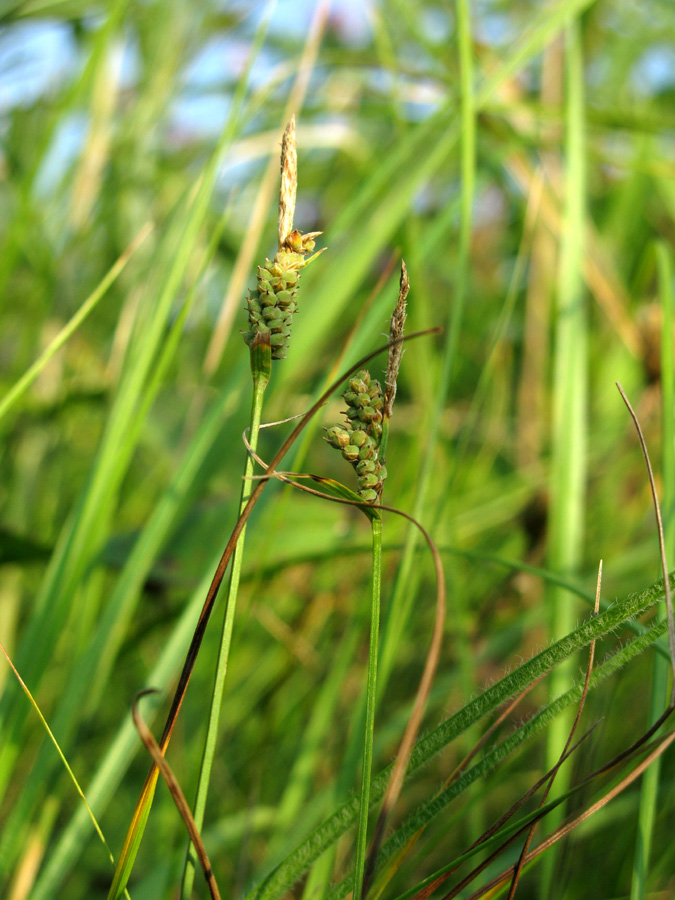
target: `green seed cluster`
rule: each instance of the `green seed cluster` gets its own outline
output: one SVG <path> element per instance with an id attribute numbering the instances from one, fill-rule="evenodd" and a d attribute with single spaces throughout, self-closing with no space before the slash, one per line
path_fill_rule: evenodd
<path id="1" fill-rule="evenodd" d="M 371 503 L 378 499 L 383 487 L 383 483 L 387 476 L 386 467 L 378 460 L 382 433 L 383 392 L 379 382 L 371 379 L 370 374 L 363 369 L 358 375 L 350 380 L 349 389 L 343 396 L 347 404 L 346 416 L 347 420 L 346 426 L 337 425 L 326 430 L 326 440 L 334 447 L 341 450 L 342 454 L 355 468 L 358 479 L 358 493 L 364 501 Z"/>
<path id="2" fill-rule="evenodd" d="M 247 297 L 247 304 L 250 330 L 242 336 L 249 347 L 257 333 L 269 331 L 272 353 L 272 359 L 281 359 L 286 357 L 293 316 L 297 309 L 297 296 L 300 272 L 306 264 L 305 254 L 314 250 L 316 233 L 304 235 L 295 230 L 288 237 L 284 246 L 276 254 L 272 261 L 267 259 L 264 266 L 258 268 L 256 295 Z"/>

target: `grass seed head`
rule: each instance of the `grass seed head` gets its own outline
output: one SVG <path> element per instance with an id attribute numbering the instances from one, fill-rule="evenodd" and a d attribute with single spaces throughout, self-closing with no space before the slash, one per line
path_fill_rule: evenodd
<path id="1" fill-rule="evenodd" d="M 337 449 L 341 450 L 343 457 L 353 465 L 357 474 L 358 492 L 361 498 L 368 503 L 374 503 L 380 496 L 386 476 L 386 469 L 379 459 L 379 450 L 382 434 L 382 419 L 383 395 L 380 383 L 372 378 L 367 370 L 363 370 L 350 380 L 348 390 L 342 395 L 348 407 L 345 412 L 346 426 L 338 425 L 326 431 L 326 440 Z"/>
<path id="2" fill-rule="evenodd" d="M 317 254 L 306 260 L 306 255 L 315 249 L 315 239 L 321 232 L 302 233 L 293 226 L 297 188 L 297 158 L 294 116 L 284 132 L 281 154 L 281 180 L 279 204 L 278 250 L 273 260 L 266 259 L 264 266 L 258 268 L 256 292 L 247 297 L 249 330 L 243 334 L 244 341 L 251 348 L 258 334 L 269 331 L 272 359 L 286 358 L 293 317 L 297 309 L 297 297 L 301 271 Z"/>

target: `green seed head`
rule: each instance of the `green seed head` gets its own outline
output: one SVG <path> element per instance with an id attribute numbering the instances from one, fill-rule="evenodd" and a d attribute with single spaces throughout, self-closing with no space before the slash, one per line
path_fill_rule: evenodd
<path id="1" fill-rule="evenodd" d="M 359 460 L 355 467 L 357 475 L 361 476 L 367 474 L 374 472 L 376 468 L 376 464 L 374 460 Z"/>
<path id="2" fill-rule="evenodd" d="M 348 445 L 350 441 L 350 432 L 342 426 L 337 425 L 326 430 L 325 439 L 333 446 L 338 449 L 342 449 Z"/>
<path id="3" fill-rule="evenodd" d="M 378 499 L 387 473 L 385 468 L 379 461 L 379 449 L 382 436 L 382 412 L 383 404 L 382 389 L 379 382 L 371 379 L 370 374 L 364 369 L 349 381 L 349 389 L 342 395 L 347 405 L 345 412 L 347 421 L 346 428 L 338 426 L 327 431 L 326 439 L 333 445 L 342 450 L 343 455 L 355 467 L 358 483 L 358 494 L 367 502 L 372 503 Z"/>
<path id="4" fill-rule="evenodd" d="M 291 330 L 293 316 L 297 309 L 297 294 L 301 270 L 306 266 L 305 254 L 314 248 L 314 238 L 319 234 L 303 235 L 298 231 L 293 231 L 288 237 L 283 247 L 278 250 L 273 260 L 266 260 L 264 266 L 258 268 L 256 296 L 248 298 L 249 331 L 243 336 L 246 343 L 251 345 L 254 335 L 260 330 L 270 329 L 271 335 L 272 359 L 285 358 Z"/>

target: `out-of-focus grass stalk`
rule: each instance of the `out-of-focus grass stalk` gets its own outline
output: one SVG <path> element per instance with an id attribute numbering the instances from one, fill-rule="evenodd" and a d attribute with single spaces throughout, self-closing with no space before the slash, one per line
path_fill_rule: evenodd
<path id="1" fill-rule="evenodd" d="M 37 378 L 47 364 L 91 313 L 125 267 L 131 257 L 149 235 L 153 227 L 152 223 L 148 222 L 133 240 L 77 311 L 53 339 L 39 357 L 27 370 L 4 396 L 0 402 L 0 419 L 4 416 L 9 409 L 25 392 Z"/>
<path id="2" fill-rule="evenodd" d="M 672 562 L 675 549 L 675 529 L 673 525 L 673 516 L 675 508 L 675 421 L 673 411 L 675 407 L 675 362 L 673 350 L 673 309 L 675 301 L 673 293 L 673 270 L 671 254 L 666 244 L 660 242 L 656 248 L 657 267 L 662 315 L 661 330 L 662 449 L 662 463 L 664 526 L 667 558 Z M 657 809 L 657 798 L 661 766 L 659 757 L 647 770 L 642 780 L 635 853 L 633 865 L 630 900 L 642 900 L 645 894 L 653 832 Z M 669 662 L 656 653 L 653 660 L 650 723 L 655 721 L 663 711 L 668 701 Z M 663 621 L 666 617 L 665 606 L 660 606 L 656 620 Z"/>
<path id="3" fill-rule="evenodd" d="M 583 67 L 580 27 L 576 21 L 566 29 L 565 61 L 566 79 L 565 120 L 565 210 L 561 238 L 557 312 L 556 314 L 549 528 L 549 562 L 551 570 L 568 575 L 574 572 L 581 559 L 584 512 L 586 437 L 587 375 L 587 316 L 582 279 L 583 242 L 585 214 L 585 149 Z M 551 640 L 557 640 L 574 629 L 577 612 L 567 591 L 552 589 L 548 596 Z M 550 769 L 557 762 L 569 731 L 570 715 L 564 715 L 555 720 L 548 732 L 546 766 Z M 551 674 L 550 695 L 552 699 L 568 690 L 574 680 L 573 662 L 568 660 Z M 545 855 L 542 868 L 541 897 L 552 897 L 552 876 L 557 856 L 555 851 Z M 569 777 L 569 767 L 563 767 L 558 774 L 553 792 L 557 795 L 564 790 Z M 560 807 L 550 818 L 550 829 L 556 828 L 565 812 Z"/>
<path id="4" fill-rule="evenodd" d="M 472 230 L 476 172 L 476 112 L 475 105 L 473 53 L 471 26 L 471 13 L 469 0 L 457 0 L 456 5 L 461 97 L 461 169 L 462 185 L 460 215 L 459 250 L 457 273 L 457 288 L 453 306 L 458 305 L 457 318 L 450 323 L 448 354 L 450 366 L 447 371 L 448 380 L 453 378 L 452 360 L 457 357 L 462 316 L 468 293 L 470 278 L 470 247 Z M 468 698 L 476 690 L 475 659 L 470 640 L 472 617 L 464 602 L 464 591 L 457 586 L 458 572 L 454 576 L 450 574 L 448 588 L 451 599 L 449 606 L 450 617 L 449 626 L 456 638 L 455 645 L 459 660 L 463 695 Z M 479 806 L 472 804 L 469 808 L 468 827 L 477 834 L 482 831 Z M 479 737 L 476 731 L 466 734 L 467 746 L 472 746 Z M 449 504 L 453 501 L 449 497 L 445 503 Z"/>
<path id="5" fill-rule="evenodd" d="M 476 109 L 474 83 L 472 41 L 468 0 L 457 0 L 458 36 L 461 79 L 460 111 L 461 125 L 461 186 L 460 231 L 456 289 L 449 308 L 446 339 L 436 400 L 425 430 L 426 455 L 422 464 L 419 485 L 412 516 L 417 520 L 423 517 L 432 475 L 438 428 L 450 387 L 462 324 L 468 283 L 470 242 L 472 233 L 476 161 Z M 414 592 L 408 590 L 418 539 L 418 531 L 412 526 L 408 531 L 405 547 L 386 624 L 380 660 L 380 694 L 386 685 L 414 598 Z"/>
<path id="6" fill-rule="evenodd" d="M 353 900 L 361 900 L 366 856 L 368 815 L 370 803 L 370 793 L 375 713 L 377 694 L 377 667 L 379 632 L 382 554 L 382 522 L 380 517 L 372 517 L 372 580 L 369 652 L 367 683 L 366 721 L 365 725 L 361 788 L 356 854 Z"/>
<path id="7" fill-rule="evenodd" d="M 193 817 L 198 830 L 202 828 L 211 772 L 215 753 L 224 685 L 226 676 L 243 558 L 246 530 L 245 526 L 237 543 L 233 556 L 223 627 L 217 661 L 206 734 L 201 763 Z M 253 391 L 249 442 L 253 451 L 257 450 L 258 437 L 262 414 L 264 393 L 269 381 L 271 366 L 271 354 L 268 334 L 266 346 L 255 342 L 251 348 L 251 365 L 253 380 Z M 194 881 L 197 858 L 194 846 L 190 842 L 184 869 L 181 893 L 183 899 L 191 897 Z M 254 459 L 247 453 L 240 503 L 240 514 L 246 505 L 253 488 Z"/>

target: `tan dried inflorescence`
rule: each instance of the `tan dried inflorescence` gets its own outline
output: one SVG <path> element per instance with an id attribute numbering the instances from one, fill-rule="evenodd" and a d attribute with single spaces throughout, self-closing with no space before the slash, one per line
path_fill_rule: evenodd
<path id="1" fill-rule="evenodd" d="M 258 268 L 256 294 L 247 298 L 249 329 L 243 336 L 246 343 L 251 346 L 257 334 L 269 332 L 273 360 L 285 358 L 289 341 L 293 316 L 297 309 L 297 295 L 301 271 L 310 260 L 304 257 L 315 248 L 315 239 L 321 232 L 303 234 L 293 228 L 297 188 L 297 159 L 295 121 L 294 115 L 283 133 L 281 155 L 281 179 L 279 203 L 278 236 L 278 250 L 273 260 L 266 259 L 264 266 Z"/>

